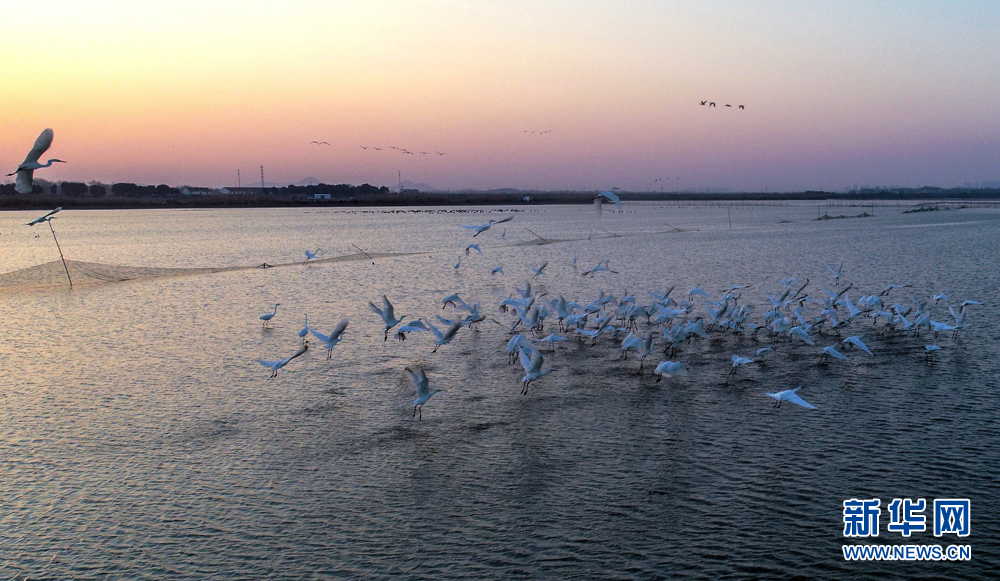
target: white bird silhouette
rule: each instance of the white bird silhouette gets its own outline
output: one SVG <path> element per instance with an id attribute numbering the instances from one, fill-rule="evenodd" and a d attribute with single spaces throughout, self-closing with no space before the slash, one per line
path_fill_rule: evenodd
<path id="1" fill-rule="evenodd" d="M 601 192 L 595 200 L 595 205 L 599 206 L 600 202 L 600 198 L 603 197 L 607 199 L 611 202 L 615 204 L 619 212 L 623 211 L 621 207 L 620 197 L 613 191 L 619 189 L 618 187 L 614 187 L 609 190 Z"/>
<path id="2" fill-rule="evenodd" d="M 470 252 L 470 250 L 474 250 L 477 251 L 480 255 L 484 254 L 480 248 L 477 244 L 469 244 L 465 249 L 465 255 L 468 256 Z"/>
<path id="3" fill-rule="evenodd" d="M 804 400 L 795 393 L 802 387 L 800 386 L 797 388 L 776 393 L 766 393 L 766 395 L 774 398 L 777 400 L 774 406 L 776 408 L 780 408 L 782 401 L 790 401 L 804 407 L 811 409 L 816 409 L 815 407 Z"/>
<path id="4" fill-rule="evenodd" d="M 551 370 L 541 371 L 541 367 L 544 360 L 542 355 L 539 351 L 534 351 L 529 355 L 525 349 L 521 348 L 519 352 L 520 361 L 527 374 L 522 379 L 522 395 L 527 395 L 529 383 L 534 380 L 551 372 Z"/>
<path id="5" fill-rule="evenodd" d="M 493 225 L 508 222 L 512 220 L 514 216 L 510 216 L 499 220 L 491 220 L 485 224 L 475 225 L 461 225 L 461 227 L 471 230 L 475 231 L 473 238 L 490 229 Z"/>
<path id="6" fill-rule="evenodd" d="M 305 251 L 306 259 L 306 263 L 309 260 L 317 257 L 321 250 L 322 249 L 318 249 L 314 252 L 312 252 L 308 250 Z"/>
<path id="7" fill-rule="evenodd" d="M 376 314 L 381 317 L 385 325 L 384 332 L 384 341 L 387 340 L 388 331 L 403 320 L 402 316 L 397 319 L 394 315 L 394 309 L 392 304 L 388 301 L 387 297 L 383 294 L 383 307 L 380 309 L 374 305 L 370 300 L 369 303 L 369 309 Z"/>
<path id="8" fill-rule="evenodd" d="M 462 325 L 462 320 L 455 320 L 450 325 L 443 333 L 435 327 L 428 321 L 421 320 L 435 336 L 437 338 L 436 345 L 432 353 L 437 351 L 439 347 L 448 343 L 453 339 L 457 331 Z"/>
<path id="9" fill-rule="evenodd" d="M 55 162 L 67 163 L 59 159 L 50 159 L 44 164 L 39 163 L 39 159 L 42 154 L 50 148 L 54 134 L 52 128 L 48 128 L 42 131 L 24 160 L 13 173 L 7 174 L 8 177 L 16 175 L 15 182 L 15 189 L 18 193 L 29 194 L 33 192 L 33 171 L 42 168 L 48 167 Z"/>
<path id="10" fill-rule="evenodd" d="M 407 367 L 404 370 L 407 376 L 416 388 L 418 397 L 414 402 L 414 411 L 413 416 L 417 416 L 418 409 L 420 413 L 418 420 L 422 420 L 422 407 L 430 398 L 441 390 L 435 390 L 431 391 L 429 388 L 429 383 L 423 368 L 416 372 Z"/>
<path id="11" fill-rule="evenodd" d="M 305 342 L 299 351 L 287 358 L 275 361 L 268 361 L 257 359 L 256 361 L 266 367 L 270 368 L 272 372 L 269 378 L 273 378 L 276 377 L 278 370 L 288 364 L 291 360 L 304 354 L 308 349 L 308 342 Z"/>
<path id="12" fill-rule="evenodd" d="M 685 366 L 681 362 L 667 361 L 662 361 L 655 369 L 655 373 L 658 375 L 657 382 L 662 381 L 662 375 L 664 374 L 672 376 L 686 376 L 688 372 Z"/>
<path id="13" fill-rule="evenodd" d="M 864 342 L 861 340 L 864 335 L 860 335 L 858 336 L 854 336 L 848 337 L 841 342 L 846 346 L 850 344 L 864 351 L 870 355 L 874 355 L 873 354 Z"/>
<path id="14" fill-rule="evenodd" d="M 274 309 L 272 313 L 268 313 L 263 315 L 259 317 L 262 322 L 262 326 L 266 328 L 268 323 L 276 314 L 277 306 L 281 305 L 279 303 L 274 304 Z"/>
<path id="15" fill-rule="evenodd" d="M 850 359 L 835 349 L 835 346 L 829 346 L 822 349 L 822 352 L 820 361 L 823 362 L 831 357 L 844 360 Z"/>
<path id="16" fill-rule="evenodd" d="M 341 340 L 350 320 L 344 317 L 338 324 L 330 335 L 324 335 L 312 329 L 308 329 L 313 335 L 325 343 L 325 347 L 328 351 L 328 360 L 332 359 L 332 350 Z"/>
<path id="17" fill-rule="evenodd" d="M 305 342 L 306 338 L 310 331 L 308 324 L 308 317 L 306 313 L 304 327 L 298 332 L 298 336 Z"/>

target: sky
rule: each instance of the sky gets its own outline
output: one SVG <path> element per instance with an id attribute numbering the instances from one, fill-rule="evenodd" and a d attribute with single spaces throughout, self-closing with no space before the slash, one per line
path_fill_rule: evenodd
<path id="1" fill-rule="evenodd" d="M 326 183 L 396 185 L 398 178 L 443 189 L 492 188 L 659 191 L 726 189 L 737 191 L 843 190 L 857 186 L 952 187 L 1000 179 L 1000 6 L 994 1 L 601 1 L 344 0 L 336 2 L 221 0 L 139 2 L 55 0 L 6 6 L 0 51 L 5 73 L 0 83 L 0 161 L 12 172 L 45 127 L 55 129 L 53 146 L 45 156 L 69 161 L 35 172 L 40 179 L 220 187 L 259 182 L 261 165 L 267 182 L 290 183 L 312 176 Z"/>

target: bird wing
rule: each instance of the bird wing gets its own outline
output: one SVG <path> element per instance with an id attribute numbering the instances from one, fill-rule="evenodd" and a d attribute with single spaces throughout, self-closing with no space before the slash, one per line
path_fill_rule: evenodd
<path id="1" fill-rule="evenodd" d="M 325 343 L 330 342 L 331 336 L 329 336 L 319 333 L 310 327 L 309 330 L 316 338 Z"/>
<path id="2" fill-rule="evenodd" d="M 35 142 L 34 145 L 27 155 L 22 165 L 37 162 L 41 155 L 50 148 L 53 138 L 53 129 L 49 128 L 43 130 Z"/>
<path id="3" fill-rule="evenodd" d="M 418 396 L 422 395 L 428 391 L 428 381 L 424 372 L 421 368 L 418 373 L 413 371 L 409 368 L 405 368 L 404 370 L 407 376 L 417 389 Z"/>
<path id="4" fill-rule="evenodd" d="M 346 329 L 349 323 L 349 319 L 345 318 L 340 321 L 331 334 L 331 338 L 338 338 Z"/>
<path id="5" fill-rule="evenodd" d="M 492 219 L 491 222 L 493 224 L 505 223 L 511 221 L 515 217 L 511 216 L 509 216 L 499 220 L 493 221 Z"/>
<path id="6" fill-rule="evenodd" d="M 383 295 L 383 312 L 388 321 L 394 319 L 394 309 L 392 304 L 390 303 L 385 295 Z"/>
<path id="7" fill-rule="evenodd" d="M 816 407 L 810 404 L 794 393 L 791 393 L 787 398 L 788 401 L 792 402 L 804 407 L 811 409 L 816 409 Z"/>
<path id="8" fill-rule="evenodd" d="M 376 307 L 370 300 L 368 304 L 371 311 L 384 319 L 386 317 L 385 316 L 382 310 L 377 307 Z"/>
<path id="9" fill-rule="evenodd" d="M 16 172 L 15 183 L 15 191 L 22 194 L 30 194 L 33 190 L 33 170 L 27 169 L 21 169 Z"/>
<path id="10" fill-rule="evenodd" d="M 454 336 L 461 326 L 462 322 L 461 320 L 455 320 L 443 334 L 443 339 L 448 340 L 454 337 Z"/>
<path id="11" fill-rule="evenodd" d="M 423 323 L 428 327 L 428 328 L 435 336 L 440 341 L 445 335 L 428 321 Z"/>

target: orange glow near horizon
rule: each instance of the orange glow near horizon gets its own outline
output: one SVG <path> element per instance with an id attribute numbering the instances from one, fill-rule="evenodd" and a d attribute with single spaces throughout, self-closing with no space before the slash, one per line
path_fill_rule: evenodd
<path id="1" fill-rule="evenodd" d="M 395 184 L 397 170 L 407 179 L 440 187 L 603 188 L 647 189 L 657 177 L 673 177 L 673 189 L 839 189 L 855 183 L 952 186 L 965 181 L 1000 180 L 995 164 L 1000 108 L 993 97 L 1000 79 L 992 64 L 1000 54 L 996 18 L 985 3 L 969 2 L 959 14 L 903 12 L 849 3 L 825 5 L 811 11 L 790 2 L 762 2 L 754 10 L 711 1 L 689 6 L 677 3 L 556 2 L 541 8 L 531 4 L 434 0 L 416 6 L 406 2 L 343 3 L 335 9 L 304 2 L 183 2 L 149 8 L 120 2 L 53 3 L 44 15 L 20 6 L 7 15 L 24 24 L 0 38 L 0 57 L 9 64 L 0 92 L 7 113 L 0 122 L 0 159 L 13 170 L 42 128 L 53 127 L 56 138 L 49 153 L 70 163 L 38 172 L 41 179 L 221 186 L 235 183 L 237 168 L 254 177 L 263 164 L 269 181 L 293 182 L 310 175 L 326 182 Z M 408 156 L 387 147 L 446 153 Z M 704 98 L 718 102 L 716 109 L 697 105 Z M 360 146 L 383 146 L 381 153 Z"/>

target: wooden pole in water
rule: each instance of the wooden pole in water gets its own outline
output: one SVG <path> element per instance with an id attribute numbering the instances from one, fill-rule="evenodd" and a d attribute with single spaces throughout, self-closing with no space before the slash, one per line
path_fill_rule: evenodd
<path id="1" fill-rule="evenodd" d="M 72 281 L 62 252 L 53 228 L 51 225 L 51 218 L 46 221 L 49 226 L 58 249 L 70 287 L 72 288 Z"/>

